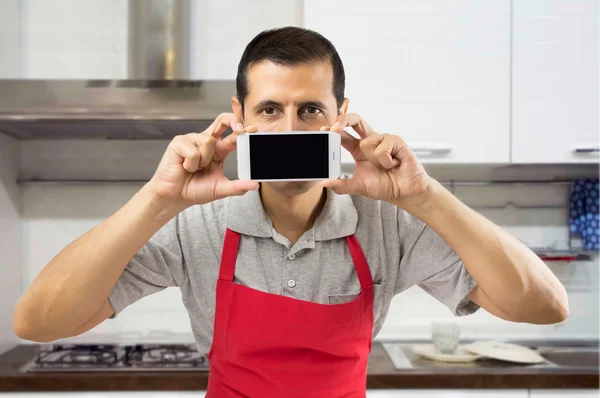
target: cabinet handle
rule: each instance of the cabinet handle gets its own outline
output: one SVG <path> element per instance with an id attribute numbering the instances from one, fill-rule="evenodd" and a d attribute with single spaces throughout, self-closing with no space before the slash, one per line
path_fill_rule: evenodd
<path id="1" fill-rule="evenodd" d="M 578 147 L 574 149 L 574 152 L 577 154 L 600 154 L 600 147 Z"/>
<path id="2" fill-rule="evenodd" d="M 453 149 L 450 145 L 434 144 L 419 144 L 411 147 L 412 151 L 418 156 L 440 156 L 449 154 Z"/>

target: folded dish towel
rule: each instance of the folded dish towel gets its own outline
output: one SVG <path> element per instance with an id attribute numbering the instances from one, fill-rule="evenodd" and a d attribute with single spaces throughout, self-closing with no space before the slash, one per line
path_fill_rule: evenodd
<path id="1" fill-rule="evenodd" d="M 587 250 L 599 251 L 599 232 L 600 220 L 599 211 L 600 207 L 599 190 L 599 180 L 585 179 L 587 180 L 576 180 L 573 184 L 570 202 L 570 231 L 581 236 L 583 243 L 583 248 Z"/>

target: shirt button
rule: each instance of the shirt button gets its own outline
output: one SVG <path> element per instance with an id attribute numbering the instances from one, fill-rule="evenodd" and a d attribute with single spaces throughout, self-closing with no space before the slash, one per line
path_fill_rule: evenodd
<path id="1" fill-rule="evenodd" d="M 293 288 L 296 286 L 296 282 L 292 279 L 289 279 L 287 283 L 288 287 Z"/>
<path id="2" fill-rule="evenodd" d="M 290 260 L 294 260 L 296 257 L 294 253 L 293 253 L 289 255 L 288 258 Z"/>

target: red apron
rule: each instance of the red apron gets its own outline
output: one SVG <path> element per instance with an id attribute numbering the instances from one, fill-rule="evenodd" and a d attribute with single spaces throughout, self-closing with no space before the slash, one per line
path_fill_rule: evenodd
<path id="1" fill-rule="evenodd" d="M 210 374 L 206 398 L 235 397 L 311 397 L 365 397 L 368 355 L 371 349 L 373 322 L 373 283 L 368 264 L 356 238 L 352 235 L 346 238 L 362 290 L 359 296 L 351 302 L 340 304 L 321 304 L 259 291 L 233 282 L 234 273 L 240 237 L 238 233 L 227 229 L 225 237 L 217 289 L 213 343 L 208 356 L 210 360 Z"/>

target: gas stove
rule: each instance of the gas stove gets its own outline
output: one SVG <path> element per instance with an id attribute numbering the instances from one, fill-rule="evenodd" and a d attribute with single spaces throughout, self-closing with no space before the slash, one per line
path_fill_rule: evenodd
<path id="1" fill-rule="evenodd" d="M 37 353 L 35 358 L 22 369 L 27 372 L 92 372 L 127 371 L 208 371 L 208 359 L 197 352 L 194 345 L 176 344 L 124 345 L 85 345 L 81 344 L 63 345 L 56 344 L 42 347 Z"/>

